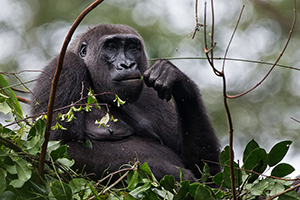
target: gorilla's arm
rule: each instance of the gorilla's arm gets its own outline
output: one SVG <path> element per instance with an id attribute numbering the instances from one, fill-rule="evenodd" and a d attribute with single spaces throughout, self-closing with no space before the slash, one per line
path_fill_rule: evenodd
<path id="1" fill-rule="evenodd" d="M 197 164 L 202 170 L 203 166 L 202 159 L 218 162 L 219 152 L 219 143 L 214 130 L 206 113 L 199 90 L 194 82 L 184 74 L 175 66 L 167 60 L 159 60 L 152 65 L 144 74 L 144 79 L 147 86 L 152 87 L 157 91 L 159 98 L 169 100 L 173 97 L 177 105 L 179 125 L 181 126 L 182 141 L 181 152 L 181 158 L 187 168 L 192 169 L 197 178 L 201 176 L 196 166 Z M 208 163 L 211 170 L 211 174 L 217 174 L 220 170 L 220 166 Z"/>
<path id="2" fill-rule="evenodd" d="M 63 70 L 60 77 L 56 94 L 54 109 L 61 108 L 69 105 L 79 100 L 81 96 L 82 87 L 82 83 L 88 80 L 88 72 L 82 60 L 75 53 L 67 52 L 64 59 L 64 65 Z M 48 104 L 50 92 L 52 81 L 57 65 L 58 57 L 55 57 L 44 70 L 44 74 L 43 72 L 38 79 L 36 86 L 33 92 L 36 98 L 36 101 L 31 101 L 32 114 L 39 114 L 47 111 Z M 69 140 L 84 140 L 84 133 L 85 127 L 83 122 L 85 117 L 84 114 L 74 113 L 76 119 L 74 119 L 70 122 L 59 122 L 63 127 L 67 128 L 67 131 L 59 130 L 51 134 L 51 140 L 63 140 L 63 142 L 67 142 Z M 54 119 L 57 117 L 58 112 L 64 114 L 68 112 L 69 108 L 67 108 L 54 113 Z M 53 125 L 57 122 L 53 119 Z"/>

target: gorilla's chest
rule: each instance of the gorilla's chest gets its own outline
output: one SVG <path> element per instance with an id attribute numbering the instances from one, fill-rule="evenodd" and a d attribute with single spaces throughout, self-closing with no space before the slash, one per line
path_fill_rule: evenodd
<path id="1" fill-rule="evenodd" d="M 144 138 L 154 139 L 162 143 L 161 139 L 159 137 L 155 132 L 153 122 L 145 117 L 137 110 L 131 113 L 131 110 L 127 110 L 127 112 L 122 112 L 111 109 L 109 113 L 116 121 L 110 121 L 105 125 L 96 124 L 95 122 L 100 120 L 107 113 L 102 110 L 97 110 L 95 109 L 85 115 L 86 126 L 85 128 L 87 136 L 93 139 L 101 141 L 107 141 L 122 140 L 127 138 L 131 136 L 143 137 Z"/>

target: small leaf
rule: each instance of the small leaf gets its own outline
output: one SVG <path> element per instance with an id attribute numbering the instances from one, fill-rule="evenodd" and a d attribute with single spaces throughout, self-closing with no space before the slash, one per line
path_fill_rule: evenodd
<path id="1" fill-rule="evenodd" d="M 189 190 L 190 196 L 191 194 L 194 198 L 195 197 L 195 193 L 200 184 L 201 183 L 195 182 L 191 184 L 190 183 Z"/>
<path id="2" fill-rule="evenodd" d="M 50 184 L 51 190 L 53 194 L 57 200 L 71 200 L 72 198 L 72 192 L 70 188 L 66 183 L 58 181 L 56 181 L 51 183 Z"/>
<path id="3" fill-rule="evenodd" d="M 193 199 L 198 200 L 215 200 L 213 193 L 210 189 L 202 185 L 198 185 L 200 186 L 198 187 L 195 193 L 195 198 Z"/>
<path id="4" fill-rule="evenodd" d="M 283 159 L 287 152 L 292 142 L 293 141 L 286 140 L 288 141 L 284 141 L 280 142 L 273 146 L 268 155 L 268 161 L 267 161 L 269 166 L 274 166 L 280 162 Z"/>
<path id="5" fill-rule="evenodd" d="M 28 164 L 25 160 L 21 159 L 17 159 L 15 162 L 16 164 L 16 168 L 19 179 L 22 180 L 26 181 L 30 179 L 31 177 L 32 172 L 31 171 L 29 167 L 28 168 Z"/>
<path id="6" fill-rule="evenodd" d="M 219 158 L 219 162 L 222 164 L 223 164 L 227 161 L 229 160 L 229 146 L 226 146 L 220 154 Z"/>
<path id="7" fill-rule="evenodd" d="M 100 119 L 100 121 L 98 120 L 95 121 L 95 124 L 99 124 L 99 128 L 100 126 L 104 126 L 105 127 L 109 121 L 110 117 L 108 111 L 105 116 Z"/>
<path id="8" fill-rule="evenodd" d="M 145 161 L 143 164 L 139 166 L 139 170 L 141 170 L 149 176 L 147 177 L 151 177 L 150 178 L 153 182 L 157 182 L 157 181 L 148 165 Z"/>
<path id="9" fill-rule="evenodd" d="M 265 150 L 261 148 L 257 148 L 255 149 L 250 153 L 249 154 L 246 159 L 244 163 L 244 169 L 251 170 L 253 170 L 256 165 L 257 167 L 258 162 L 262 159 L 267 159 L 267 154 Z"/>
<path id="10" fill-rule="evenodd" d="M 128 184 L 127 188 L 130 192 L 131 191 L 136 187 L 139 182 L 138 181 L 138 176 L 139 174 L 137 170 L 132 171 L 129 175 L 128 173 L 127 180 Z"/>
<path id="11" fill-rule="evenodd" d="M 247 143 L 249 144 L 247 144 L 243 153 L 243 162 L 245 163 L 246 160 L 250 153 L 257 148 L 259 148 L 259 146 L 257 142 L 253 139 L 249 142 Z"/>
<path id="12" fill-rule="evenodd" d="M 67 146 L 65 145 L 60 146 L 58 149 L 52 151 L 50 154 L 54 162 L 58 159 L 61 158 L 63 158 L 67 153 Z"/>
<path id="13" fill-rule="evenodd" d="M 175 180 L 174 176 L 170 175 L 165 175 L 163 179 L 160 181 L 160 185 L 165 188 L 165 189 L 169 191 L 173 191 L 174 188 L 175 190 Z"/>
<path id="14" fill-rule="evenodd" d="M 258 196 L 263 194 L 264 190 L 269 186 L 269 184 L 267 180 L 264 179 L 260 181 L 256 184 L 255 184 L 249 189 L 252 195 Z"/>
<path id="15" fill-rule="evenodd" d="M 12 110 L 12 111 L 17 118 L 18 119 L 22 119 L 23 117 L 22 109 L 17 98 L 15 94 L 10 87 L 9 83 L 7 81 L 1 73 L 0 75 L 0 88 L 1 88 L 0 92 L 2 95 L 3 96 L 9 96 L 9 99 L 7 99 L 7 103 L 10 107 Z"/>
<path id="16" fill-rule="evenodd" d="M 120 106 L 125 104 L 126 102 L 120 99 L 118 95 L 115 95 L 115 100 L 114 98 L 113 102 L 116 102 L 118 107 L 120 107 Z"/>
<path id="17" fill-rule="evenodd" d="M 219 186 L 221 186 L 225 188 L 230 188 L 230 186 L 223 186 L 223 172 L 221 172 L 217 174 L 213 177 L 213 182 L 217 184 Z"/>
<path id="18" fill-rule="evenodd" d="M 295 190 L 291 190 L 293 191 L 290 191 L 280 196 L 279 196 L 278 200 L 299 200 L 299 196 Z"/>
<path id="19" fill-rule="evenodd" d="M 90 148 L 92 148 L 92 144 L 90 140 L 86 140 L 85 142 L 85 146 L 86 146 Z"/>
<path id="20" fill-rule="evenodd" d="M 276 182 L 273 186 L 271 190 L 270 195 L 271 196 L 275 195 L 284 191 L 285 189 L 284 185 L 278 182 Z"/>
<path id="21" fill-rule="evenodd" d="M 145 183 L 139 187 L 136 188 L 128 194 L 132 195 L 134 198 L 139 198 L 139 195 L 144 192 L 151 188 L 151 181 L 147 179 L 145 179 Z"/>
<path id="22" fill-rule="evenodd" d="M 223 176 L 223 181 L 224 179 L 223 186 L 224 187 L 231 189 L 231 180 L 230 167 L 224 167 Z M 241 183 L 241 176 L 239 176 L 239 171 L 238 169 L 234 169 L 235 182 L 235 186 L 238 187 Z M 238 164 L 235 161 L 234 164 L 234 168 L 239 168 Z M 228 161 L 224 164 L 229 166 L 230 164 L 230 162 Z"/>
<path id="23" fill-rule="evenodd" d="M 185 199 L 185 198 L 187 195 L 189 191 L 189 187 L 190 183 L 189 181 L 185 181 L 181 183 L 181 186 L 178 192 L 174 197 L 173 200 L 180 200 Z"/>
<path id="24" fill-rule="evenodd" d="M 278 177 L 282 177 L 286 176 L 290 174 L 295 170 L 294 167 L 293 167 L 290 165 L 285 163 L 281 163 L 279 164 L 272 170 L 271 175 L 272 176 Z"/>
<path id="25" fill-rule="evenodd" d="M 4 169 L 0 168 L 0 195 L 3 193 L 7 186 L 7 183 L 5 179 L 7 175 L 7 173 Z"/>
<path id="26" fill-rule="evenodd" d="M 209 178 L 210 176 L 210 169 L 208 165 L 206 164 L 208 163 L 204 163 L 203 171 L 201 179 L 204 184 Z"/>

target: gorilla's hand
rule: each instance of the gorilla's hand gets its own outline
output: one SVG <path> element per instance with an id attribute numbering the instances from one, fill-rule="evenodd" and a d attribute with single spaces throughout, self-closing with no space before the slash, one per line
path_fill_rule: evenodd
<path id="1" fill-rule="evenodd" d="M 157 91 L 159 98 L 168 100 L 169 101 L 171 99 L 172 95 L 173 88 L 176 83 L 180 83 L 184 79 L 185 75 L 175 66 L 170 62 L 167 60 L 158 60 L 147 70 L 144 73 L 144 80 L 146 84 L 148 87 L 152 87 Z"/>

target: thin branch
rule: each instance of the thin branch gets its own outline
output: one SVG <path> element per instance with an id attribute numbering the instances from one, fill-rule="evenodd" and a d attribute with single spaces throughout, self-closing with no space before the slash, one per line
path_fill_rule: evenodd
<path id="1" fill-rule="evenodd" d="M 216 44 L 211 43 L 211 48 L 209 49 L 207 49 L 208 43 L 207 45 L 207 40 L 206 33 L 207 35 L 206 31 L 207 32 L 206 26 L 207 28 L 206 21 L 206 11 L 207 3 L 205 0 L 204 11 L 204 41 L 205 45 L 204 46 L 204 50 L 206 57 L 206 58 L 208 61 L 214 72 L 217 76 L 221 76 L 221 72 L 217 70 L 214 66 L 213 62 L 210 57 L 209 54 L 210 51 L 212 51 Z"/>
<path id="2" fill-rule="evenodd" d="M 235 26 L 234 30 L 232 34 L 229 42 L 225 51 L 223 63 L 222 70 L 223 74 L 224 73 L 225 63 L 226 58 L 231 44 L 235 34 L 237 30 L 238 26 L 240 22 L 240 20 L 242 16 L 243 11 L 245 7 L 245 5 L 243 5 L 243 6 L 240 13 L 238 20 Z"/>
<path id="3" fill-rule="evenodd" d="M 211 42 L 210 49 L 211 49 L 210 51 L 211 55 L 210 57 L 212 65 L 214 66 L 214 62 L 213 57 L 214 59 L 213 50 L 216 45 L 214 41 L 214 28 L 215 22 L 214 7 L 213 0 L 211 0 L 211 4 L 212 20 L 211 35 Z"/>
<path id="4" fill-rule="evenodd" d="M 45 160 L 47 147 L 50 135 L 52 120 L 54 104 L 55 97 L 58 83 L 59 77 L 63 68 L 63 61 L 67 47 L 71 39 L 73 34 L 80 23 L 86 15 L 101 3 L 105 0 L 96 0 L 81 13 L 78 17 L 73 24 L 66 37 L 59 56 L 57 67 L 53 80 L 50 95 L 48 106 L 47 114 L 47 118 L 45 134 L 45 140 L 42 146 L 42 148 L 39 163 L 38 171 L 40 176 L 43 177 L 44 167 Z"/>
<path id="5" fill-rule="evenodd" d="M 222 60 L 231 61 L 240 62 L 253 63 L 265 65 L 272 65 L 272 67 L 274 63 L 267 62 L 258 60 L 259 61 L 245 59 L 235 58 L 231 58 L 215 57 L 214 60 Z M 206 59 L 207 61 L 207 57 L 165 57 L 161 58 L 153 58 L 148 60 L 151 61 L 155 61 L 160 59 L 175 60 L 191 59 L 204 60 Z M 300 68 L 298 68 L 281 64 L 277 64 L 277 67 L 280 67 L 295 70 L 300 71 Z"/>

